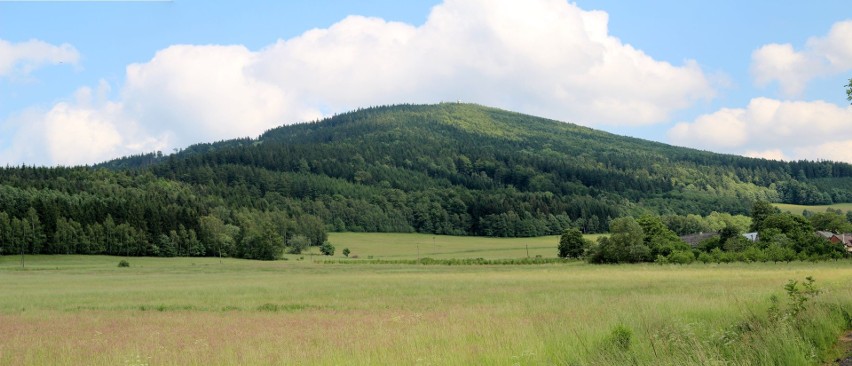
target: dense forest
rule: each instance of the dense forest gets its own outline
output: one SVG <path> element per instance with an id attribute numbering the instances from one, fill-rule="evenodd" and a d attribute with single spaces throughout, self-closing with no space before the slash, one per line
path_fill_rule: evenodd
<path id="1" fill-rule="evenodd" d="M 94 167 L 5 167 L 0 173 L 0 253 L 101 253 L 131 255 L 217 255 L 272 259 L 286 247 L 291 251 L 325 242 L 325 231 L 416 232 L 462 235 L 531 236 L 562 233 L 568 227 L 587 232 L 604 232 L 614 218 L 647 214 L 675 216 L 693 214 L 706 216 L 715 211 L 745 215 L 755 200 L 804 204 L 823 204 L 852 201 L 852 165 L 826 161 L 783 162 L 712 153 L 619 136 L 571 124 L 469 104 L 448 103 L 435 105 L 403 105 L 363 109 L 317 121 L 280 127 L 255 137 L 195 145 L 168 156 L 158 152 L 110 161 Z"/>

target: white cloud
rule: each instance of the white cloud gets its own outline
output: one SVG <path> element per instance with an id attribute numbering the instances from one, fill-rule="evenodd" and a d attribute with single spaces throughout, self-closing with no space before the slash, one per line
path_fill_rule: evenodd
<path id="1" fill-rule="evenodd" d="M 725 108 L 713 114 L 700 116 L 692 123 L 679 123 L 672 128 L 669 133 L 670 138 L 676 142 L 689 146 L 711 148 L 728 148 L 741 146 L 747 139 L 747 132 L 743 116 L 747 111 L 740 109 L 731 109 Z"/>
<path id="2" fill-rule="evenodd" d="M 845 140 L 838 140 L 830 141 L 819 144 L 815 144 L 811 146 L 798 147 L 794 150 L 797 156 L 802 159 L 817 160 L 827 160 L 842 161 L 852 163 L 852 139 L 847 139 Z"/>
<path id="3" fill-rule="evenodd" d="M 326 29 L 314 29 L 255 51 L 236 45 L 175 45 L 159 51 L 150 61 L 128 66 L 119 98 L 92 110 L 72 104 L 56 106 L 41 119 L 65 126 L 78 125 L 100 131 L 89 136 L 102 142 L 79 143 L 77 149 L 92 148 L 89 153 L 66 155 L 68 141 L 44 140 L 51 145 L 48 161 L 98 162 L 132 146 L 149 147 L 148 141 L 168 142 L 167 149 L 205 141 L 256 135 L 277 125 L 304 121 L 365 106 L 402 103 L 430 103 L 459 100 L 473 102 L 589 125 L 647 125 L 666 121 L 672 112 L 714 95 L 713 87 L 696 62 L 690 60 L 679 66 L 656 60 L 608 33 L 608 16 L 605 12 L 583 10 L 563 0 L 448 0 L 433 8 L 425 24 L 418 26 L 358 16 L 350 16 Z"/>
<path id="4" fill-rule="evenodd" d="M 168 136 L 151 137 L 147 132 L 140 130 L 136 122 L 128 117 L 122 104 L 104 100 L 109 87 L 103 80 L 96 91 L 86 87 L 77 90 L 73 101 L 59 102 L 48 110 L 31 109 L 10 119 L 6 126 L 12 126 L 15 130 L 13 139 L 9 147 L 0 154 L 0 159 L 13 163 L 26 163 L 31 164 L 48 163 L 56 165 L 73 165 L 100 162 L 106 157 L 118 156 L 164 149 L 169 143 Z"/>
<path id="5" fill-rule="evenodd" d="M 288 95 L 288 86 L 271 84 L 261 75 L 251 75 L 249 68 L 260 55 L 240 46 L 200 46 L 176 45 L 160 51 L 148 63 L 128 65 L 126 83 L 122 92 L 122 99 L 127 112 L 153 133 L 165 131 L 175 135 L 176 143 L 182 144 L 247 136 L 256 136 L 266 129 L 286 122 L 304 121 L 321 116 L 307 105 L 299 103 Z"/>
<path id="6" fill-rule="evenodd" d="M 302 100 L 320 100 L 329 110 L 340 111 L 365 105 L 405 102 L 433 102 L 459 99 L 591 125 L 645 125 L 665 121 L 672 111 L 688 107 L 698 99 L 711 97 L 714 90 L 696 62 L 688 61 L 682 67 L 659 61 L 607 34 L 608 15 L 599 11 L 585 11 L 562 0 L 523 1 L 449 0 L 433 9 L 426 23 L 419 27 L 372 18 L 350 17 L 327 29 L 313 30 L 293 39 L 281 40 L 258 54 L 258 62 L 253 70 L 258 77 L 266 77 L 277 85 L 299 85 L 291 90 Z"/>
<path id="7" fill-rule="evenodd" d="M 767 44 L 754 51 L 752 57 L 751 73 L 757 85 L 764 86 L 776 81 L 785 95 L 790 96 L 800 95 L 804 90 L 808 82 L 814 78 L 832 75 L 852 70 L 852 19 L 834 24 L 826 36 L 809 38 L 803 50 L 796 51 L 791 44 Z"/>
<path id="8" fill-rule="evenodd" d="M 76 49 L 72 46 L 66 43 L 57 46 L 38 40 L 31 40 L 17 43 L 13 43 L 0 39 L 0 77 L 16 76 L 20 75 L 25 76 L 34 70 L 45 65 L 65 63 L 77 65 L 80 57 Z"/>
<path id="9" fill-rule="evenodd" d="M 111 102 L 99 109 L 81 108 L 65 103 L 59 103 L 46 113 L 43 122 L 43 133 L 54 162 L 61 165 L 69 165 L 82 161 L 90 161 L 108 153 L 114 153 L 116 149 L 122 142 L 122 136 L 111 122 L 111 117 L 121 108 Z"/>
<path id="10" fill-rule="evenodd" d="M 784 159 L 827 159 L 840 160 L 852 163 L 852 154 L 848 148 L 852 139 L 852 129 L 848 126 L 852 118 L 852 107 L 842 107 L 822 101 L 782 101 L 766 98 L 754 98 L 745 109 L 723 109 L 711 114 L 701 116 L 689 123 L 678 123 L 669 132 L 669 138 L 674 144 L 742 154 L 750 156 Z"/>
<path id="11" fill-rule="evenodd" d="M 770 150 L 758 151 L 748 150 L 742 155 L 749 157 L 760 158 L 772 160 L 790 160 L 784 153 L 781 149 L 768 149 Z"/>

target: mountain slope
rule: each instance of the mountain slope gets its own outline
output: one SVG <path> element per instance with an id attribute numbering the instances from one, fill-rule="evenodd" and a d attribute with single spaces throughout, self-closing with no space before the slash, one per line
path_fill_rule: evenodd
<path id="1" fill-rule="evenodd" d="M 444 234 L 500 236 L 532 236 L 556 234 L 572 226 L 588 232 L 604 232 L 614 217 L 647 213 L 672 214 L 745 213 L 754 199 L 795 203 L 851 202 L 852 165 L 828 162 L 781 162 L 722 155 L 618 136 L 570 124 L 470 104 L 441 104 L 437 105 L 405 105 L 364 109 L 315 122 L 276 128 L 255 139 L 241 139 L 195 145 L 170 156 L 154 153 L 115 160 L 96 167 L 0 167 L 0 255 L 28 253 L 187 256 L 230 256 L 259 259 L 276 259 L 286 250 L 296 252 L 308 245 L 322 245 L 327 239 L 326 231 L 417 232 Z"/>
<path id="2" fill-rule="evenodd" d="M 221 197 L 232 206 L 281 207 L 294 214 L 307 213 L 318 216 L 336 230 L 403 231 L 511 236 L 553 233 L 570 224 L 591 231 L 604 230 L 610 218 L 638 212 L 706 214 L 713 210 L 744 214 L 754 199 L 795 203 L 827 203 L 852 199 L 847 189 L 852 173 L 850 164 L 827 162 L 781 162 L 704 152 L 610 134 L 576 125 L 469 104 L 444 104 L 434 105 L 405 105 L 364 109 L 315 122 L 275 128 L 256 138 L 195 145 L 175 155 L 159 158 L 154 154 L 106 162 L 103 167 L 148 170 L 161 177 L 204 188 L 204 192 Z"/>

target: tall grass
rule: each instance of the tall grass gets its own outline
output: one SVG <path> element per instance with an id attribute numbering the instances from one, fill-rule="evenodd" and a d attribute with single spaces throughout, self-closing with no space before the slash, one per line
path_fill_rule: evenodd
<path id="1" fill-rule="evenodd" d="M 646 365 L 724 365 L 815 364 L 832 357 L 828 350 L 843 328 L 849 327 L 847 315 L 852 305 L 852 268 L 848 262 L 669 266 L 651 265 L 594 266 L 576 262 L 570 264 L 503 266 L 326 265 L 304 261 L 261 262 L 206 258 L 129 258 L 130 268 L 118 268 L 116 257 L 44 256 L 27 258 L 28 269 L 21 271 L 13 257 L 0 258 L 0 365 L 86 364 L 93 365 L 252 364 L 291 364 L 536 365 L 540 364 L 591 365 L 633 364 Z M 800 279 L 812 275 L 821 291 L 798 315 L 779 320 L 789 307 L 784 286 L 789 279 Z M 771 296 L 779 298 L 777 311 L 772 310 Z"/>

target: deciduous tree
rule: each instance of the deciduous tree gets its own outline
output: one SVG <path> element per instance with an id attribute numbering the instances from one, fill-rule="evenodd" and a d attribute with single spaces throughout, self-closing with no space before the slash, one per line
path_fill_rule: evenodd
<path id="1" fill-rule="evenodd" d="M 588 246 L 587 240 L 583 238 L 583 236 L 579 229 L 575 228 L 565 229 L 561 235 L 558 247 L 558 256 L 561 258 L 579 258 L 583 256 L 585 251 Z"/>
<path id="2" fill-rule="evenodd" d="M 760 231 L 763 227 L 763 223 L 765 219 L 769 216 L 773 214 L 779 213 L 780 211 L 770 203 L 766 201 L 758 200 L 753 203 L 751 210 L 752 224 L 750 230 L 753 231 Z"/>
<path id="3" fill-rule="evenodd" d="M 850 78 L 848 84 L 846 85 L 846 89 L 847 99 L 852 105 L 852 78 Z"/>

